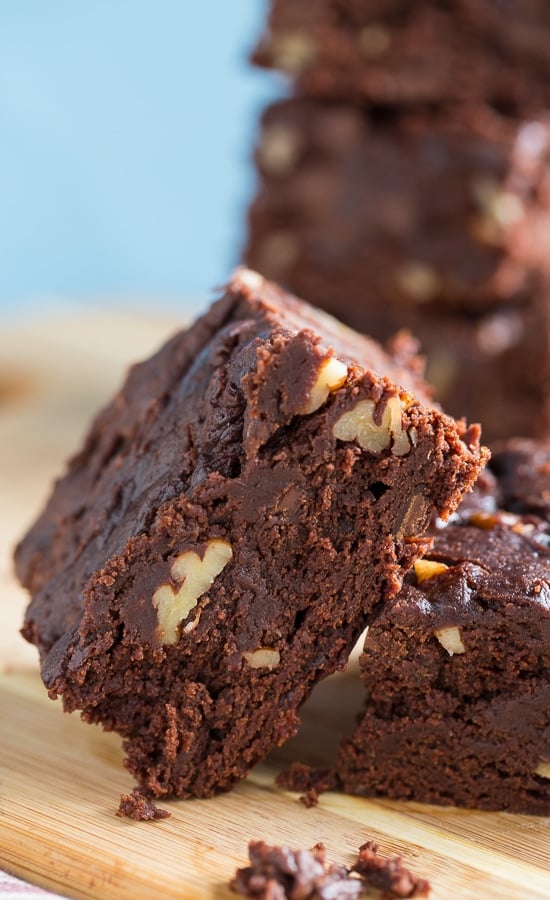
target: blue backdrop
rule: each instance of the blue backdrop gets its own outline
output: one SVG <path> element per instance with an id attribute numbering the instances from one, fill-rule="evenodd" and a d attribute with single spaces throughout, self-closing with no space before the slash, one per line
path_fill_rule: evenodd
<path id="1" fill-rule="evenodd" d="M 259 108 L 278 87 L 266 74 L 253 71 L 245 59 L 266 14 L 263 0 L 92 0 L 20 0 L 0 5 L 0 309 L 36 304 L 48 296 L 161 298 L 164 305 L 177 297 L 201 298 L 226 277 L 242 246 L 246 204 L 254 187 L 250 159 Z"/>

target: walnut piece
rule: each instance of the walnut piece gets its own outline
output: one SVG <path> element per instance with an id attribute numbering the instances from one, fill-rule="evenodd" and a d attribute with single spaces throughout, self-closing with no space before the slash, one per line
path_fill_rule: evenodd
<path id="1" fill-rule="evenodd" d="M 252 668 L 265 668 L 272 669 L 278 667 L 280 660 L 280 654 L 278 650 L 267 647 L 261 647 L 256 650 L 244 652 L 243 657 Z"/>
<path id="2" fill-rule="evenodd" d="M 436 271 L 430 266 L 424 263 L 415 261 L 411 261 L 403 266 L 397 273 L 397 282 L 399 287 L 402 291 L 411 300 L 417 303 L 424 303 L 433 300 L 441 289 L 440 279 Z"/>
<path id="3" fill-rule="evenodd" d="M 275 66 L 290 75 L 297 75 L 313 62 L 316 54 L 316 46 L 314 40 L 305 32 L 289 32 L 284 34 L 277 35 L 272 39 L 271 46 L 272 54 Z"/>
<path id="4" fill-rule="evenodd" d="M 516 515 L 499 510 L 495 513 L 491 513 L 483 511 L 476 511 L 469 516 L 468 523 L 476 527 L 485 530 L 491 530 L 498 525 L 504 525 L 516 530 L 518 523 L 521 525 Z"/>
<path id="5" fill-rule="evenodd" d="M 413 564 L 417 582 L 419 584 L 436 576 L 448 570 L 449 566 L 443 563 L 425 559 L 419 559 Z"/>
<path id="6" fill-rule="evenodd" d="M 179 555 L 172 564 L 170 573 L 175 582 L 179 583 L 179 587 L 175 588 L 169 584 L 163 584 L 155 592 L 152 599 L 153 607 L 157 609 L 158 617 L 158 634 L 162 644 L 174 644 L 178 638 L 178 627 L 196 605 L 200 597 L 205 593 L 233 556 L 231 545 L 226 541 L 219 539 L 212 539 L 208 544 L 202 559 L 193 551 L 187 551 Z"/>
<path id="7" fill-rule="evenodd" d="M 435 636 L 444 648 L 451 656 L 455 654 L 462 654 L 466 652 L 466 648 L 462 640 L 460 629 L 455 626 L 435 630 Z"/>
<path id="8" fill-rule="evenodd" d="M 535 769 L 534 774 L 547 779 L 550 779 L 550 761 L 541 761 Z"/>
<path id="9" fill-rule="evenodd" d="M 307 402 L 300 411 L 300 414 L 307 415 L 312 413 L 319 409 L 327 399 L 330 393 L 342 387 L 346 380 L 348 370 L 346 365 L 342 362 L 334 357 L 329 357 L 322 364 L 318 372 L 316 381 L 311 389 L 310 396 Z"/>
<path id="10" fill-rule="evenodd" d="M 271 175 L 278 176 L 286 174 L 294 168 L 300 154 L 301 146 L 300 136 L 294 128 L 281 124 L 275 124 L 264 128 L 258 152 L 259 159 L 263 169 Z"/>
<path id="11" fill-rule="evenodd" d="M 333 433 L 336 438 L 343 441 L 349 441 L 356 440 L 363 449 L 373 453 L 378 453 L 391 446 L 391 453 L 397 457 L 405 456 L 411 450 L 411 444 L 408 436 L 402 425 L 402 414 L 403 408 L 400 400 L 396 395 L 388 399 L 379 424 L 375 422 L 376 403 L 372 400 L 363 400 L 358 402 L 355 407 L 340 417 L 333 426 Z"/>
<path id="12" fill-rule="evenodd" d="M 472 195 L 481 213 L 488 228 L 505 228 L 516 224 L 523 218 L 525 210 L 521 199 L 515 194 L 502 189 L 498 181 L 490 177 L 480 176 L 473 179 L 471 186 Z"/>

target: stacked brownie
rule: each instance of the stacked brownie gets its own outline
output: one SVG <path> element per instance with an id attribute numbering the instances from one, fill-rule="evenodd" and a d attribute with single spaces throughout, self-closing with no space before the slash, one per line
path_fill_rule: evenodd
<path id="1" fill-rule="evenodd" d="M 520 434 L 544 437 L 550 427 L 550 369 L 547 362 L 550 331 L 550 120 L 543 111 L 550 100 L 550 8 L 541 2 L 488 3 L 481 0 L 455 0 L 449 4 L 326 0 L 310 4 L 273 0 L 269 29 L 254 55 L 257 62 L 282 69 L 294 77 L 295 95 L 266 109 L 256 159 L 261 184 L 251 209 L 246 259 L 251 265 L 380 340 L 405 327 L 418 336 L 428 359 L 428 378 L 447 411 L 482 421 L 487 440 Z"/>
<path id="2" fill-rule="evenodd" d="M 369 699 L 353 737 L 341 747 L 337 767 L 343 788 L 350 793 L 546 815 L 550 812 L 550 441 L 535 443 L 515 440 L 496 452 L 491 465 L 496 478 L 485 477 L 448 526 L 433 528 L 434 546 L 425 559 L 415 563 L 415 572 L 397 598 L 389 602 L 369 630 L 360 664 Z"/>

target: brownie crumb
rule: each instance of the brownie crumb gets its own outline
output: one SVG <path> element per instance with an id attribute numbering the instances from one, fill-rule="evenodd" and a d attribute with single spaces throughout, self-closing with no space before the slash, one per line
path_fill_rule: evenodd
<path id="1" fill-rule="evenodd" d="M 290 791 L 303 792 L 299 799 L 308 809 L 317 805 L 319 795 L 327 791 L 336 790 L 339 786 L 338 776 L 334 770 L 329 768 L 317 769 L 301 763 L 292 763 L 289 768 L 278 774 L 276 781 L 277 786 Z"/>
<path id="2" fill-rule="evenodd" d="M 245 896 L 259 900 L 340 900 L 353 900 L 370 895 L 369 887 L 382 890 L 382 899 L 426 897 L 431 889 L 428 882 L 413 875 L 405 868 L 400 857 L 385 858 L 378 856 L 378 845 L 371 840 L 360 847 L 358 861 L 351 870 L 345 866 L 336 864 L 327 864 L 324 844 L 318 843 L 310 850 L 293 850 L 288 847 L 269 846 L 264 841 L 250 841 L 249 846 L 250 866 L 238 869 L 230 884 L 232 890 Z"/>
<path id="3" fill-rule="evenodd" d="M 378 855 L 378 845 L 373 841 L 368 841 L 360 847 L 358 860 L 353 868 L 368 884 L 381 890 L 384 898 L 409 898 L 427 896 L 430 890 L 429 882 L 414 875 L 404 866 L 401 857 L 383 858 Z"/>
<path id="4" fill-rule="evenodd" d="M 170 812 L 159 808 L 155 804 L 145 792 L 140 788 L 135 788 L 131 794 L 122 794 L 116 815 L 122 818 L 125 817 L 139 821 L 146 821 L 164 819 L 170 817 Z"/>
<path id="5" fill-rule="evenodd" d="M 250 841 L 249 846 L 249 857 L 251 865 L 237 870 L 235 878 L 229 883 L 232 890 L 245 896 L 262 900 L 294 900 L 329 900 L 336 897 L 340 900 L 354 900 L 362 896 L 362 881 L 346 867 L 333 864 L 326 866 L 325 849 L 322 844 L 318 844 L 311 850 L 293 850 L 287 847 L 268 846 L 264 841 Z"/>

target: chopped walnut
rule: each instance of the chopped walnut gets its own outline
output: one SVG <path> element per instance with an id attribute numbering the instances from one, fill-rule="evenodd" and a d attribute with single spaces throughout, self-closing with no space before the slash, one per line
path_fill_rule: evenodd
<path id="1" fill-rule="evenodd" d="M 425 559 L 419 559 L 413 564 L 417 582 L 419 584 L 436 576 L 448 570 L 449 566 L 443 563 Z"/>
<path id="2" fill-rule="evenodd" d="M 278 650 L 267 647 L 262 647 L 252 651 L 247 651 L 243 653 L 243 657 L 252 668 L 265 668 L 272 669 L 277 667 L 280 662 L 280 654 Z"/>
<path id="3" fill-rule="evenodd" d="M 300 154 L 301 144 L 299 133 L 291 127 L 281 124 L 275 124 L 264 128 L 258 152 L 259 159 L 263 169 L 270 174 L 277 176 L 286 174 L 294 167 Z"/>
<path id="4" fill-rule="evenodd" d="M 309 398 L 306 404 L 299 412 L 304 415 L 311 414 L 321 407 L 331 393 L 342 387 L 346 380 L 348 370 L 346 365 L 342 362 L 334 357 L 329 357 L 322 364 L 318 372 L 316 381 L 311 389 Z"/>
<path id="5" fill-rule="evenodd" d="M 451 626 L 436 630 L 434 635 L 450 656 L 457 654 L 462 654 L 466 652 L 466 648 L 462 640 L 460 629 L 456 626 Z"/>
<path id="6" fill-rule="evenodd" d="M 285 34 L 276 35 L 272 41 L 272 53 L 275 66 L 281 69 L 290 75 L 297 75 L 313 61 L 316 53 L 315 41 L 305 32 L 289 32 Z"/>
<path id="7" fill-rule="evenodd" d="M 441 288 L 440 279 L 436 271 L 431 267 L 421 262 L 411 261 L 400 269 L 397 273 L 397 282 L 399 287 L 407 297 L 417 303 L 426 303 L 434 299 Z"/>
<path id="8" fill-rule="evenodd" d="M 491 530 L 498 525 L 503 525 L 511 527 L 514 531 L 519 522 L 517 515 L 500 510 L 496 512 L 492 513 L 481 511 L 476 511 L 471 514 L 468 520 L 469 524 L 484 530 Z"/>
<path id="9" fill-rule="evenodd" d="M 490 245 L 499 245 L 502 241 L 506 229 L 517 224 L 525 215 L 523 203 L 517 195 L 503 189 L 495 179 L 483 176 L 473 179 L 471 187 L 473 197 L 480 212 L 472 219 L 471 226 L 472 232 L 476 238 Z"/>
<path id="10" fill-rule="evenodd" d="M 411 444 L 407 432 L 403 429 L 402 418 L 403 408 L 399 397 L 393 396 L 388 399 L 379 424 L 375 421 L 376 402 L 372 400 L 361 400 L 350 410 L 342 415 L 335 423 L 332 430 L 336 438 L 345 441 L 356 440 L 363 449 L 373 453 L 378 453 L 391 446 L 391 453 L 398 458 L 405 455 L 411 450 Z"/>
<path id="11" fill-rule="evenodd" d="M 158 634 L 162 644 L 172 644 L 177 641 L 179 625 L 185 620 L 200 598 L 208 589 L 234 555 L 230 544 L 220 539 L 213 539 L 208 544 L 202 559 L 193 551 L 187 551 L 178 556 L 171 567 L 170 575 L 180 585 L 177 589 L 168 584 L 161 585 L 154 593 L 152 603 L 158 614 Z"/>
<path id="12" fill-rule="evenodd" d="M 547 779 L 550 779 L 550 761 L 541 761 L 535 769 L 534 774 Z"/>

